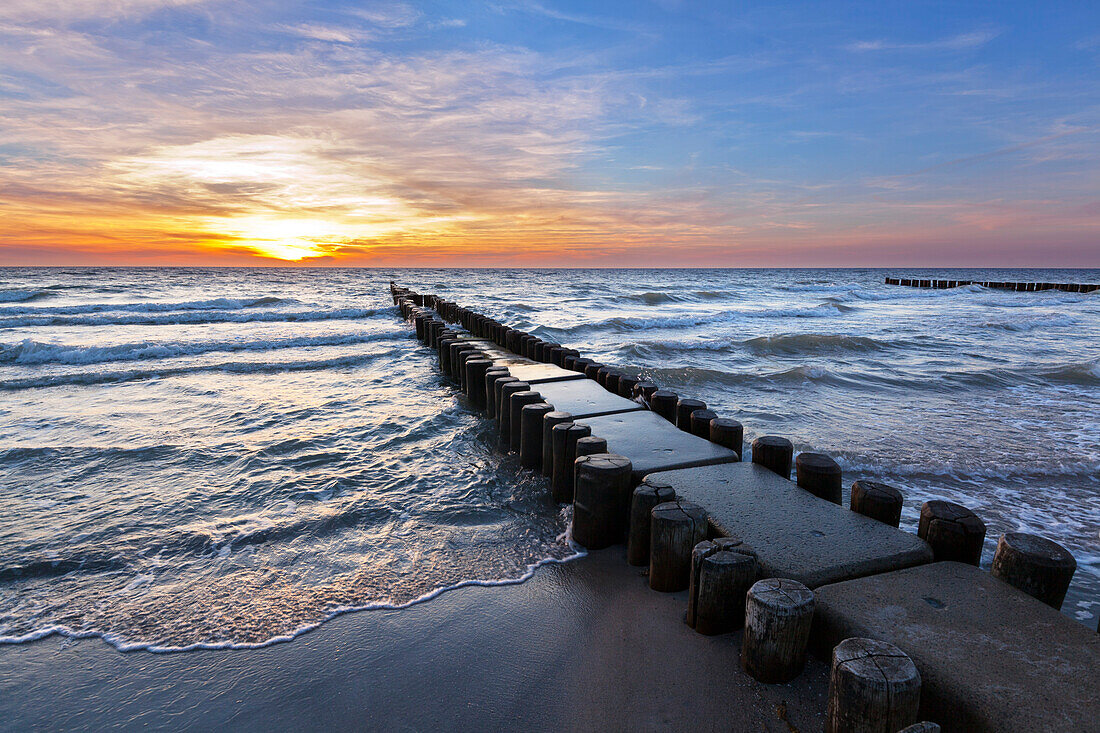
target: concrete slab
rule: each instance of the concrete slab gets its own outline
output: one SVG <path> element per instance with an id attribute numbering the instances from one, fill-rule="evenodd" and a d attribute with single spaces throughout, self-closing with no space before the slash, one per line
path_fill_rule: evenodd
<path id="1" fill-rule="evenodd" d="M 921 718 L 938 722 L 944 731 L 1100 731 L 1100 697 L 1097 693 L 1097 674 L 1100 669 L 1100 635 L 974 566 L 952 562 L 942 562 L 820 587 L 815 592 L 814 645 L 827 654 L 838 641 L 854 636 L 878 639 L 896 645 L 913 659 L 922 677 Z"/>
<path id="2" fill-rule="evenodd" d="M 592 380 L 588 379 L 573 380 L 544 383 L 531 387 L 543 395 L 544 401 L 554 406 L 555 410 L 569 412 L 576 420 L 619 412 L 645 410 L 645 408 L 637 403 L 609 392 Z"/>
<path id="3" fill-rule="evenodd" d="M 738 461 L 736 452 L 678 429 L 665 419 L 648 410 L 578 420 L 591 426 L 593 435 L 608 440 L 608 451 L 628 457 L 632 461 L 634 485 L 640 483 L 646 474 L 656 471 Z"/>
<path id="4" fill-rule="evenodd" d="M 564 369 L 555 365 L 538 362 L 532 362 L 525 364 L 508 365 L 510 375 L 520 380 L 533 385 L 554 382 L 584 379 L 584 375 L 573 371 Z"/>
<path id="5" fill-rule="evenodd" d="M 499 346 L 494 342 L 486 338 L 475 336 L 471 334 L 463 333 L 455 337 L 463 341 L 474 343 L 493 361 L 494 365 L 507 366 L 543 366 L 541 363 L 516 354 Z"/>
<path id="6" fill-rule="evenodd" d="M 932 562 L 931 548 L 922 539 L 822 499 L 763 467 L 749 462 L 660 473 L 660 477 L 674 488 L 678 496 L 707 508 L 712 526 L 720 534 L 738 537 L 758 552 L 763 576 L 795 579 L 813 589 L 822 585 Z"/>

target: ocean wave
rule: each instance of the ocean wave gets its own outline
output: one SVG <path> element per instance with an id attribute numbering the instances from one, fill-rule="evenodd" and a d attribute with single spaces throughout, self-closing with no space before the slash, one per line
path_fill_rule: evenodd
<path id="1" fill-rule="evenodd" d="M 0 291 L 0 302 L 10 303 L 13 302 L 31 302 L 48 298 L 55 295 L 47 290 L 16 290 Z"/>
<path id="2" fill-rule="evenodd" d="M 624 331 L 654 330 L 668 328 L 679 328 L 729 322 L 742 318 L 764 319 L 777 318 L 827 318 L 851 312 L 854 308 L 835 303 L 823 303 L 817 306 L 798 308 L 787 308 L 752 310 L 730 310 L 710 312 L 686 313 L 666 316 L 650 317 L 618 316 L 596 322 L 582 324 L 564 329 L 554 329 L 560 332 L 573 332 L 612 329 Z"/>
<path id="3" fill-rule="evenodd" d="M 109 312 L 140 312 L 157 313 L 179 311 L 235 310 L 264 307 L 280 304 L 292 304 L 298 302 L 293 299 L 286 299 L 274 296 L 262 296 L 264 297 L 239 299 L 235 298 L 223 298 L 178 302 L 95 303 L 70 306 L 0 307 L 0 316 L 23 315 L 51 316 L 56 315 L 76 315 Z"/>
<path id="4" fill-rule="evenodd" d="M 112 362 L 163 359 L 220 352 L 263 351 L 305 347 L 359 344 L 405 337 L 405 332 L 394 331 L 381 333 L 362 333 L 290 338 L 273 340 L 268 339 L 252 341 L 231 340 L 175 344 L 151 342 L 131 343 L 99 347 L 45 343 L 28 339 L 12 344 L 0 343 L 0 364 L 9 363 L 28 365 L 57 364 L 81 365 Z"/>
<path id="5" fill-rule="evenodd" d="M 1053 313 L 1039 315 L 1023 316 L 1010 319 L 994 321 L 987 321 L 980 324 L 980 328 L 997 329 L 1012 332 L 1024 332 L 1041 329 L 1071 327 L 1079 324 L 1078 319 L 1067 314 L 1059 313 Z"/>
<path id="6" fill-rule="evenodd" d="M 221 372 L 237 374 L 261 374 L 294 371 L 316 371 L 337 368 L 360 366 L 377 359 L 377 355 L 360 354 L 329 359 L 282 362 L 235 362 L 172 368 L 154 368 L 123 371 L 85 372 L 6 380 L 0 382 L 0 391 L 12 391 L 63 386 L 85 386 L 116 383 L 185 375 L 204 372 Z"/>
<path id="7" fill-rule="evenodd" d="M 362 319 L 369 318 L 387 310 L 356 308 L 345 308 L 332 310 L 300 311 L 248 311 L 244 312 L 222 311 L 202 311 L 147 314 L 134 313 L 114 315 L 110 314 L 58 316 L 29 316 L 0 318 L 0 329 L 11 328 L 53 326 L 153 325 L 205 324 L 210 323 L 286 322 Z"/>
<path id="8" fill-rule="evenodd" d="M 815 333 L 803 333 L 801 334 L 785 334 L 752 338 L 741 343 L 745 348 L 758 355 L 789 355 L 879 351 L 889 349 L 891 345 L 869 337 L 850 335 Z"/>

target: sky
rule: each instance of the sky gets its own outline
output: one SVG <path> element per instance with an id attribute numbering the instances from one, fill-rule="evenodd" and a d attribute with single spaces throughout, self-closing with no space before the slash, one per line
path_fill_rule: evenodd
<path id="1" fill-rule="evenodd" d="M 677 0 L 389 2 L 238 0 L 1 0 L 0 5 L 0 265 L 623 266 L 987 266 L 1100 267 L 1100 3 L 1055 1 L 691 2 Z"/>

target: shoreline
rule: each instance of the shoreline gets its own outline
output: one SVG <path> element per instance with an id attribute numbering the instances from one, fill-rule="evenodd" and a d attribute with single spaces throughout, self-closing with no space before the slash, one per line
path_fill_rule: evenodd
<path id="1" fill-rule="evenodd" d="M 149 727 L 212 729 L 230 725 L 237 729 L 476 729 L 521 727 L 533 730 L 694 728 L 699 730 L 804 731 L 821 729 L 828 667 L 813 657 L 798 680 L 786 685 L 762 685 L 739 671 L 740 632 L 714 637 L 700 636 L 683 622 L 686 593 L 661 594 L 651 591 L 642 572 L 625 564 L 625 549 L 616 546 L 569 562 L 541 566 L 527 581 L 499 587 L 467 586 L 404 609 L 345 613 L 293 641 L 255 649 L 199 650 L 187 653 L 122 652 L 96 639 L 71 640 L 55 636 L 0 648 L 0 717 L 2 730 L 86 730 L 100 728 L 105 720 L 124 730 Z"/>

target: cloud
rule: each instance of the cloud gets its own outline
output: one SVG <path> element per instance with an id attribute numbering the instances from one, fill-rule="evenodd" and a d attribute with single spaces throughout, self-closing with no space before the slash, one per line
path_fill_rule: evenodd
<path id="1" fill-rule="evenodd" d="M 968 33 L 961 34 L 946 38 L 922 42 L 893 42 L 882 39 L 859 41 L 849 44 L 845 48 L 850 51 L 860 52 L 879 51 L 956 51 L 967 50 L 983 46 L 990 42 L 1000 35 L 1000 31 L 992 30 L 981 30 Z"/>
<path id="2" fill-rule="evenodd" d="M 212 0 L 4 0 L 0 5 L 0 20 L 18 22 L 48 22 L 61 23 L 92 19 L 109 19 L 135 17 L 159 10 L 172 9 L 209 2 Z"/>

